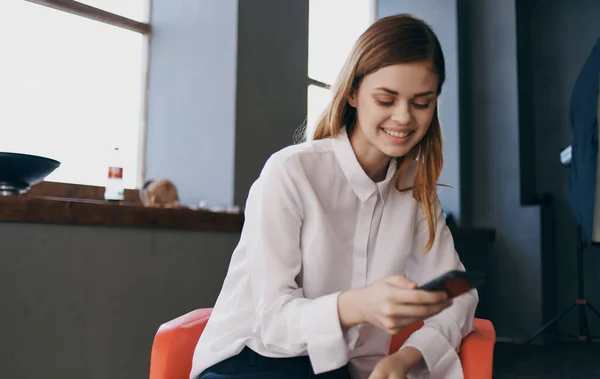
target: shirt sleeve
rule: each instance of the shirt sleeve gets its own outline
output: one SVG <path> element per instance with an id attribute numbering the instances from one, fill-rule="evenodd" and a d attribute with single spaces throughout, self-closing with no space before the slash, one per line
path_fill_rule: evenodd
<path id="1" fill-rule="evenodd" d="M 412 334 L 402 347 L 412 346 L 416 348 L 423 354 L 423 362 L 412 369 L 409 378 L 417 378 L 426 377 L 432 379 L 463 379 L 462 367 L 458 353 L 462 339 L 473 330 L 473 320 L 478 301 L 478 292 L 474 289 L 455 298 L 452 306 L 437 315 L 425 320 L 424 326 Z M 438 200 L 437 224 L 434 243 L 430 252 L 425 252 L 424 248 L 429 238 L 429 232 L 424 212 L 420 209 L 415 232 L 415 250 L 406 271 L 407 277 L 420 285 L 450 270 L 465 270 L 455 249 L 452 234 L 447 226 Z"/>
<path id="2" fill-rule="evenodd" d="M 345 365 L 348 361 L 349 350 L 356 344 L 358 333 L 356 326 L 344 331 L 340 323 L 337 304 L 339 292 L 312 299 L 304 298 L 303 290 L 298 284 L 296 279 L 301 272 L 302 256 L 300 245 L 300 236 L 304 214 L 297 186 L 292 177 L 300 178 L 304 175 L 291 175 L 289 171 L 294 169 L 293 165 L 283 165 L 280 160 L 271 158 L 250 190 L 246 209 L 244 231 L 242 237 L 248 252 L 247 259 L 255 309 L 253 324 L 253 332 L 260 337 L 264 346 L 273 351 L 288 356 L 294 356 L 308 354 L 315 374 L 336 369 Z"/>

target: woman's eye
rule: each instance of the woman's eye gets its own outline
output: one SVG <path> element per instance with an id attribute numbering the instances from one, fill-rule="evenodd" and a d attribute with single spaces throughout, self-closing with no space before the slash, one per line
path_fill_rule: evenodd
<path id="1" fill-rule="evenodd" d="M 382 106 L 387 107 L 388 107 L 394 104 L 394 102 L 393 100 L 391 101 L 377 100 L 377 103 Z"/>
<path id="2" fill-rule="evenodd" d="M 430 103 L 413 103 L 414 106 L 418 109 L 425 109 L 429 107 Z"/>

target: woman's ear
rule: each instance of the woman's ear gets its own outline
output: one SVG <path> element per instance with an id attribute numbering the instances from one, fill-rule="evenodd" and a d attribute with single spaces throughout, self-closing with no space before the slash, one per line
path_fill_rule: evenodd
<path id="1" fill-rule="evenodd" d="M 350 106 L 351 106 L 354 108 L 358 107 L 357 106 L 356 91 L 352 90 L 348 96 L 347 100 Z"/>

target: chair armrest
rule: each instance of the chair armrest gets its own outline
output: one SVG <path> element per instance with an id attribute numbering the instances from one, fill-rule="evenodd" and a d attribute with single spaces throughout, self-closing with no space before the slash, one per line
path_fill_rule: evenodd
<path id="1" fill-rule="evenodd" d="M 493 355 L 496 338 L 495 330 L 492 324 L 489 320 L 474 318 L 474 331 L 464 338 L 460 350 L 460 356 L 465 379 L 477 379 L 492 378 L 493 370 Z"/>
<path id="2" fill-rule="evenodd" d="M 190 373 L 193 354 L 199 338 L 205 328 L 212 310 L 209 308 L 205 309 L 197 309 L 161 325 L 157 332 L 152 346 L 150 366 L 150 379 L 165 379 L 188 378 Z"/>

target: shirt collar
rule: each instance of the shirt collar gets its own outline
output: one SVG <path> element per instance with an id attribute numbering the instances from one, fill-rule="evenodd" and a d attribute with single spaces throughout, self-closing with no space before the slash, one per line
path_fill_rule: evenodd
<path id="1" fill-rule="evenodd" d="M 391 159 L 387 172 L 386 177 L 381 183 L 376 183 L 365 173 L 358 160 L 350 143 L 346 128 L 341 128 L 337 136 L 333 138 L 332 142 L 334 152 L 342 170 L 350 186 L 361 202 L 365 201 L 378 190 L 384 202 L 389 192 L 390 185 L 394 180 L 396 169 L 396 159 Z"/>
<path id="2" fill-rule="evenodd" d="M 397 159 L 391 159 L 389 164 L 387 174 L 383 182 L 377 183 L 379 191 L 384 204 L 387 199 L 390 189 L 395 184 L 396 178 Z"/>

